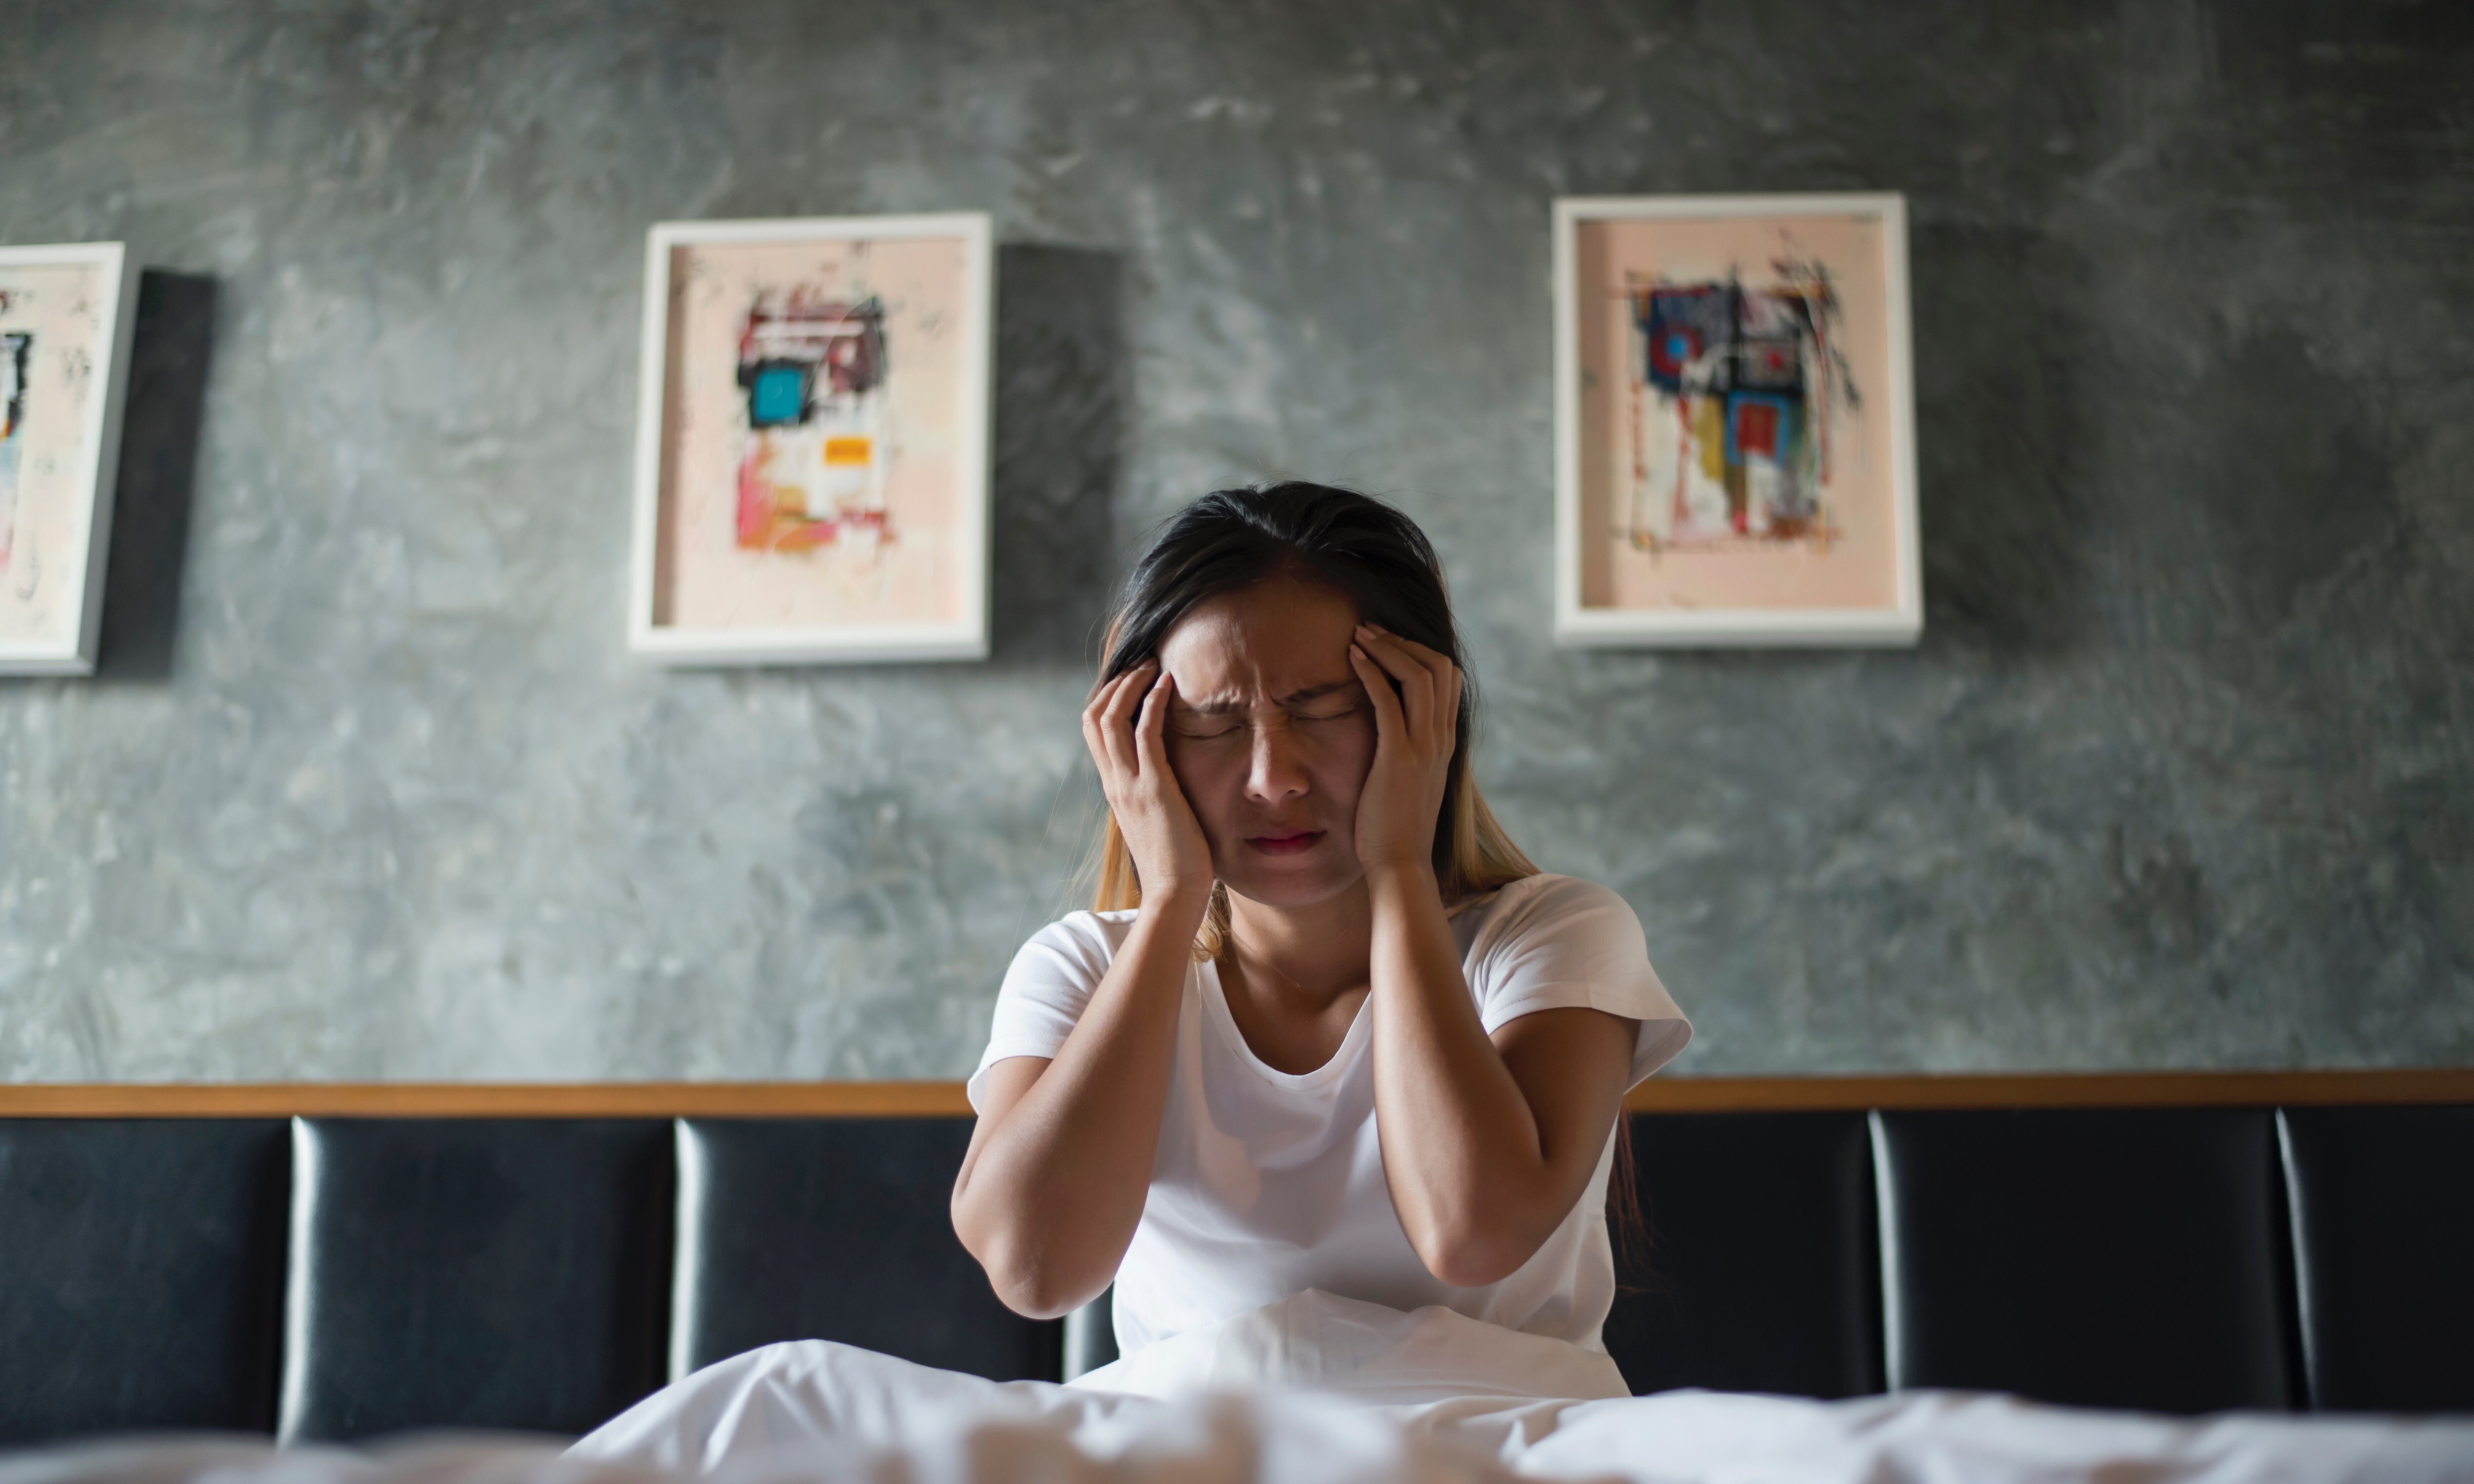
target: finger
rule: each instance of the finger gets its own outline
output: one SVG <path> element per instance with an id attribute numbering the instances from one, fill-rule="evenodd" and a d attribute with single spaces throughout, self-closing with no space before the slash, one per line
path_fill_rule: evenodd
<path id="1" fill-rule="evenodd" d="M 1361 626 L 1415 657 L 1422 663 L 1450 663 L 1449 658 L 1430 647 L 1389 630 L 1378 624 L 1368 622 Z"/>
<path id="2" fill-rule="evenodd" d="M 1460 704 L 1466 682 L 1465 672 L 1448 655 L 1373 625 L 1374 632 L 1400 653 L 1423 668 L 1431 676 L 1435 704 L 1430 717 L 1437 731 L 1433 741 L 1440 750 L 1456 746 Z"/>
<path id="3" fill-rule="evenodd" d="M 1148 682 L 1142 666 L 1138 665 L 1115 677 L 1100 709 L 1104 719 L 1113 715 L 1121 716 L 1127 712 L 1128 692 L 1140 682 Z"/>
<path id="4" fill-rule="evenodd" d="M 1121 747 L 1124 765 L 1129 774 L 1139 770 L 1139 758 L 1135 736 L 1142 709 L 1154 685 L 1159 667 L 1156 660 L 1150 660 L 1126 675 L 1124 688 L 1115 702 L 1110 733 L 1112 741 Z"/>
<path id="5" fill-rule="evenodd" d="M 1439 750 L 1448 751 L 1456 745 L 1459 710 L 1466 681 L 1465 674 L 1449 656 L 1416 642 L 1394 635 L 1394 639 L 1432 675 L 1435 700 L 1434 723 L 1437 729 L 1435 743 Z"/>
<path id="6" fill-rule="evenodd" d="M 1379 749 L 1385 741 L 1393 741 L 1395 746 L 1406 736 L 1407 725 L 1398 698 L 1395 693 L 1385 672 L 1360 644 L 1352 643 L 1348 652 L 1351 665 L 1367 691 L 1376 713 Z"/>
<path id="7" fill-rule="evenodd" d="M 1139 666 L 1119 678 L 1101 719 L 1101 729 L 1112 766 L 1120 777 L 1132 775 L 1137 769 L 1137 760 L 1131 735 L 1132 718 L 1149 678 Z"/>
<path id="8" fill-rule="evenodd" d="M 1103 708 L 1106 697 L 1113 694 L 1114 684 L 1113 681 L 1100 703 L 1085 713 L 1082 725 L 1085 745 L 1098 772 L 1104 794 L 1112 794 L 1115 789 L 1118 770 L 1106 738 Z"/>
<path id="9" fill-rule="evenodd" d="M 1173 679 L 1163 669 L 1147 692 L 1134 731 L 1134 739 L 1141 770 L 1155 779 L 1164 779 L 1171 775 L 1165 748 L 1165 722 L 1174 699 L 1175 689 Z"/>
<path id="10" fill-rule="evenodd" d="M 1108 703 L 1116 699 L 1116 693 L 1126 681 L 1126 673 L 1118 673 L 1091 687 L 1091 699 L 1083 703 L 1083 721 L 1096 722 L 1108 713 Z"/>
<path id="11" fill-rule="evenodd" d="M 1114 696 L 1120 677 L 1100 682 L 1081 714 L 1081 727 L 1086 748 L 1104 774 L 1108 764 L 1103 721 L 1107 704 Z"/>
<path id="12" fill-rule="evenodd" d="M 1453 689 L 1461 673 L 1460 668 L 1448 655 L 1408 637 L 1395 634 L 1379 625 L 1368 624 L 1372 633 L 1430 671 L 1437 679 L 1439 689 Z"/>
<path id="13" fill-rule="evenodd" d="M 1366 628 L 1395 652 L 1427 670 L 1435 679 L 1440 693 L 1454 688 L 1461 671 L 1450 657 L 1419 642 L 1393 633 L 1377 625 L 1367 623 Z"/>
<path id="14" fill-rule="evenodd" d="M 1359 644 L 1386 672 L 1398 682 L 1409 737 L 1422 747 L 1431 741 L 1435 709 L 1435 675 L 1408 652 L 1403 641 L 1370 625 L 1364 625 L 1358 637 Z"/>

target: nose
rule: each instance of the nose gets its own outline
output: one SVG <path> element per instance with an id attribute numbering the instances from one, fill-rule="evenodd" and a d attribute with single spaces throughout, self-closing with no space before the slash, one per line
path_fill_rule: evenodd
<path id="1" fill-rule="evenodd" d="M 1257 729 L 1253 731 L 1247 782 L 1248 798 L 1261 803 L 1276 805 L 1308 792 L 1308 777 L 1297 740 L 1287 726 L 1276 722 Z"/>

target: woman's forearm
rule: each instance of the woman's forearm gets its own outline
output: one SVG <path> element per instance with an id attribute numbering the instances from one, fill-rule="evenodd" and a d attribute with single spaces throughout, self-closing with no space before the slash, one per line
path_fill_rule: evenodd
<path id="1" fill-rule="evenodd" d="M 956 1186 L 952 1209 L 957 1233 L 986 1270 L 1000 1298 L 1019 1313 L 1050 1318 L 1086 1303 L 1109 1282 L 1139 1221 L 1157 1150 L 1191 947 L 1204 905 L 1188 899 L 1149 899 L 1064 1044 L 1009 1104 L 984 1112 Z"/>
<path id="2" fill-rule="evenodd" d="M 1431 871 L 1417 862 L 1369 872 L 1374 898 L 1371 969 L 1377 1121 L 1389 1189 L 1405 1232 L 1429 1271 L 1445 1282 L 1471 1287 L 1498 1281 L 1526 1261 L 1569 1211 L 1599 1151 L 1553 1148 L 1551 1120 L 1541 1119 L 1480 1020 Z"/>

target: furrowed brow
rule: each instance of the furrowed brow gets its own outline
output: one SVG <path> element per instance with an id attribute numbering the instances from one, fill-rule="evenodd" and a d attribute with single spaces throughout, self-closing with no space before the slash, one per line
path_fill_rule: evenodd
<path id="1" fill-rule="evenodd" d="M 1247 703 L 1238 699 L 1225 699 L 1192 702 L 1180 697 L 1173 704 L 1174 713 L 1201 717 L 1217 717 L 1243 713 L 1249 709 Z M 1337 681 L 1298 690 L 1279 698 L 1276 704 L 1284 707 L 1306 704 L 1352 689 L 1358 683 L 1353 681 Z"/>
<path id="2" fill-rule="evenodd" d="M 1338 681 L 1298 690 L 1281 698 L 1279 705 L 1292 706 L 1305 704 L 1351 689 L 1358 683 L 1353 681 Z"/>

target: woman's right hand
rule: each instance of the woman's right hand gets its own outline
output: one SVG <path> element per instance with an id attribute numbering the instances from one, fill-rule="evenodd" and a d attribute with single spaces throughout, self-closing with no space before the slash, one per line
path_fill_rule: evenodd
<path id="1" fill-rule="evenodd" d="M 1209 904 L 1213 874 L 1206 837 L 1167 759 L 1165 726 L 1175 687 L 1154 659 L 1099 686 L 1083 712 L 1082 730 L 1119 831 L 1130 851 L 1142 887 L 1141 910 L 1053 1058 L 1007 1057 L 991 1065 L 978 1102 L 980 1116 L 952 1198 L 955 1230 L 1006 1304 L 1027 1317 L 1055 1318 L 1101 1293 L 1112 1280 L 1141 1220 L 1158 1150 L 1195 937 Z"/>
<path id="2" fill-rule="evenodd" d="M 1133 858 L 1146 908 L 1181 902 L 1198 908 L 1207 901 L 1214 875 L 1207 841 L 1167 758 L 1165 729 L 1175 683 L 1155 658 L 1099 686 L 1081 717 L 1086 745 L 1098 768 L 1105 800 Z"/>

